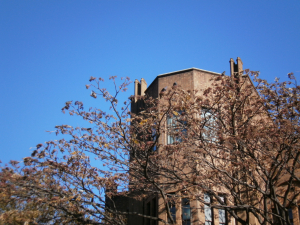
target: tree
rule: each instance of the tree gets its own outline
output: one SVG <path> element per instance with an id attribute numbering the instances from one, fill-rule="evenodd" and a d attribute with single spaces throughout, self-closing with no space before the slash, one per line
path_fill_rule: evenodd
<path id="1" fill-rule="evenodd" d="M 93 88 L 91 96 L 95 98 L 101 97 L 110 104 L 110 110 L 105 110 L 96 108 L 85 111 L 82 102 L 67 102 L 62 110 L 78 116 L 90 123 L 90 127 L 74 127 L 67 125 L 56 126 L 57 132 L 70 137 L 37 145 L 37 149 L 28 157 L 24 158 L 24 165 L 20 166 L 14 161 L 11 167 L 2 168 L 0 176 L 1 182 L 1 193 L 10 193 L 9 199 L 13 199 L 16 204 L 28 204 L 33 201 L 37 207 L 45 207 L 51 211 L 51 221 L 59 223 L 104 224 L 126 224 L 127 215 L 132 215 L 171 224 L 176 224 L 171 209 L 182 197 L 200 202 L 205 210 L 218 209 L 220 213 L 226 213 L 241 224 L 249 224 L 254 218 L 261 224 L 273 223 L 284 224 L 291 224 L 288 214 L 290 208 L 296 207 L 299 194 L 299 130 L 299 88 L 293 74 L 289 75 L 290 81 L 269 83 L 258 78 L 256 72 L 244 71 L 254 76 L 255 88 L 247 74 L 236 74 L 232 77 L 218 76 L 212 81 L 212 85 L 202 92 L 195 90 L 183 90 L 176 84 L 171 89 L 162 91 L 157 99 L 147 96 L 138 99 L 143 107 L 138 114 L 129 113 L 130 100 L 119 104 L 118 97 L 127 87 L 130 82 L 127 77 L 119 87 L 114 77 L 110 77 L 115 87 L 115 92 L 112 96 L 102 85 L 103 80 L 92 77 L 87 88 Z M 125 210 L 119 207 L 117 199 L 127 197 L 139 201 L 151 195 L 157 195 L 163 204 L 159 205 L 168 215 L 167 220 L 160 216 Z M 160 141 L 163 135 L 171 140 L 168 145 L 162 145 Z M 38 214 L 34 217 L 42 219 L 45 215 Z M 14 209 L 6 208 L 6 213 Z M 133 102 L 136 96 L 130 98 Z M 24 207 L 17 207 L 22 211 Z M 92 156 L 96 161 L 91 160 Z"/>
<path id="2" fill-rule="evenodd" d="M 1 171 L 0 176 L 0 187 L 1 191 L 0 196 L 0 224 L 29 224 L 27 223 L 36 224 L 49 224 L 53 219 L 57 217 L 58 212 L 40 199 L 39 199 L 33 194 L 29 196 L 30 189 L 26 186 L 20 185 L 19 187 L 17 184 L 22 182 L 19 175 L 9 168 L 6 168 Z M 33 179 L 29 178 L 26 182 L 28 182 Z M 26 179 L 24 175 L 21 179 Z M 14 164 L 14 162 L 11 163 Z"/>

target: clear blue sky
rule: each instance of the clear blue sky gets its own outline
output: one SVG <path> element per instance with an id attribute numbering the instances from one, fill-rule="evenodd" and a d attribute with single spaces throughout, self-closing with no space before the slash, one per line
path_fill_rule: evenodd
<path id="1" fill-rule="evenodd" d="M 66 124 L 81 124 L 79 120 L 62 114 L 60 110 L 66 101 L 73 100 L 87 101 L 92 106 L 103 107 L 99 100 L 90 101 L 90 90 L 84 89 L 90 76 L 100 76 L 106 78 L 112 75 L 129 76 L 132 80 L 144 77 L 149 84 L 159 74 L 193 67 L 218 72 L 229 71 L 229 58 L 241 57 L 245 68 L 261 71 L 261 77 L 271 81 L 277 76 L 284 80 L 289 72 L 293 72 L 300 81 L 300 0 L 260 1 L 188 0 L 184 1 L 170 0 L 88 0 L 53 1 L 30 0 L 26 1 L 2 0 L 0 4 L 0 73 L 1 77 L 0 88 L 1 103 L 0 118 L 0 159 L 5 163 L 11 159 L 20 160 L 31 153 L 30 147 L 34 147 L 38 143 L 42 143 L 56 137 L 45 132 L 53 130 L 55 125 Z M 128 96 L 134 91 L 130 90 Z"/>

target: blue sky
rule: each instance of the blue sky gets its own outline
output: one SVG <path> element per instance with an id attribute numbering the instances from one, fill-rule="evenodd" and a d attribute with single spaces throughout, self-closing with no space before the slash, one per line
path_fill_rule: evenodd
<path id="1" fill-rule="evenodd" d="M 94 100 L 89 97 L 90 91 L 85 88 L 90 76 L 102 77 L 107 80 L 108 76 L 115 75 L 120 77 L 129 76 L 132 80 L 144 77 L 149 85 L 158 74 L 194 67 L 221 73 L 225 70 L 229 75 L 229 58 L 241 57 L 245 68 L 261 71 L 261 77 L 271 81 L 276 77 L 287 80 L 287 73 L 294 72 L 296 77 L 300 79 L 300 0 L 276 1 L 237 1 L 163 0 L 145 0 L 135 1 L 127 0 L 45 1 L 1 0 L 0 5 L 0 94 L 1 98 L 0 123 L 0 159 L 5 163 L 11 159 L 20 160 L 32 152 L 31 147 L 57 137 L 44 132 L 54 130 L 55 125 L 66 124 L 81 125 L 81 120 L 61 113 L 61 109 L 66 101 L 79 100 L 96 107 L 104 107 L 99 99 Z M 134 90 L 129 90 L 128 97 Z M 105 83 L 109 89 L 110 83 Z"/>

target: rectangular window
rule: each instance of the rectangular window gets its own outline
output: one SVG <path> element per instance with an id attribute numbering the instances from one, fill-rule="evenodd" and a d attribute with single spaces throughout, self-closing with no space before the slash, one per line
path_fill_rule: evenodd
<path id="1" fill-rule="evenodd" d="M 157 217 L 157 203 L 156 198 L 153 198 L 152 201 L 152 215 L 153 217 Z M 156 220 L 152 220 L 152 225 L 156 225 L 157 223 L 157 221 Z"/>
<path id="2" fill-rule="evenodd" d="M 156 142 L 157 140 L 157 133 L 155 129 L 153 127 L 152 130 L 151 141 Z M 157 151 L 157 145 L 154 145 L 152 149 L 152 151 Z"/>
<path id="3" fill-rule="evenodd" d="M 167 139 L 167 144 L 169 145 L 174 143 L 174 137 L 169 133 L 168 132 Z"/>
<path id="4" fill-rule="evenodd" d="M 225 225 L 227 224 L 226 219 L 226 211 L 223 209 L 219 209 L 219 224 L 221 225 Z M 224 203 L 225 203 L 225 197 L 223 196 L 219 196 Z"/>
<path id="5" fill-rule="evenodd" d="M 167 119 L 167 127 L 168 131 L 167 138 L 167 144 L 170 145 L 168 144 L 173 144 L 175 142 L 173 134 L 175 127 L 175 123 L 176 119 L 175 121 L 174 117 L 168 116 Z"/>
<path id="6" fill-rule="evenodd" d="M 177 142 L 182 142 L 182 135 L 184 135 L 185 136 L 187 132 L 186 127 L 186 122 L 181 119 L 183 111 L 177 112 L 174 111 L 172 115 L 167 117 L 167 127 L 168 131 L 167 136 L 167 144 L 173 144 Z"/>
<path id="7" fill-rule="evenodd" d="M 146 215 L 150 216 L 151 214 L 151 210 L 150 212 L 151 208 L 151 202 L 148 202 L 146 205 Z M 146 225 L 151 225 L 151 220 L 148 218 L 146 218 Z"/>
<path id="8" fill-rule="evenodd" d="M 294 224 L 293 221 L 293 213 L 291 208 L 289 208 L 288 211 L 290 223 L 293 225 Z"/>
<path id="9" fill-rule="evenodd" d="M 212 225 L 213 223 L 213 211 L 211 207 L 210 206 L 211 200 L 211 196 L 207 193 L 205 193 L 204 196 L 204 202 L 208 204 L 205 204 L 204 207 L 205 221 L 205 225 Z"/>
<path id="10" fill-rule="evenodd" d="M 191 223 L 191 213 L 190 202 L 188 198 L 183 198 L 182 201 L 182 225 L 190 225 Z"/>
<path id="11" fill-rule="evenodd" d="M 211 110 L 204 108 L 203 107 L 201 114 L 203 130 L 202 131 L 202 136 L 204 141 L 213 142 L 217 141 L 216 140 L 216 132 L 217 126 L 216 121 L 214 115 Z"/>
<path id="12" fill-rule="evenodd" d="M 156 205 L 157 203 L 156 198 L 153 198 L 153 199 L 148 202 L 147 201 L 146 208 L 146 215 L 153 217 L 157 217 L 157 205 Z M 144 224 L 149 225 L 157 225 L 156 220 L 148 218 L 146 218 L 146 223 Z"/>
<path id="13" fill-rule="evenodd" d="M 175 194 L 170 193 L 169 195 L 168 193 L 168 204 L 171 215 L 173 220 L 176 222 L 176 211 L 175 198 L 174 200 Z M 170 224 L 171 220 L 168 216 L 168 221 Z"/>

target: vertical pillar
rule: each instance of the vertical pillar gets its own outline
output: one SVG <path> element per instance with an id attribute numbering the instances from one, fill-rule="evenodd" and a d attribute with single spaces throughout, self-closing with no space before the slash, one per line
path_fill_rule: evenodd
<path id="1" fill-rule="evenodd" d="M 200 204 L 198 200 L 190 200 L 191 214 L 191 224 L 200 225 Z"/>
<path id="2" fill-rule="evenodd" d="M 139 90 L 140 82 L 136 79 L 135 78 L 134 85 L 134 94 L 135 96 L 140 95 Z"/>
<path id="3" fill-rule="evenodd" d="M 234 66 L 235 64 L 233 59 L 231 58 L 229 62 L 230 64 L 230 74 L 232 78 L 234 75 L 234 71 L 235 73 L 234 68 Z"/>
<path id="4" fill-rule="evenodd" d="M 147 88 L 147 84 L 145 80 L 142 78 L 141 79 L 141 83 L 140 81 L 141 85 L 141 91 L 140 95 L 143 96 L 145 95 L 145 92 Z"/>
<path id="5" fill-rule="evenodd" d="M 227 213 L 226 216 L 227 222 L 228 220 L 228 225 L 236 225 L 236 221 L 234 217 L 229 214 L 231 213 Z M 233 205 L 233 203 L 232 199 L 226 199 L 228 205 L 231 206 Z"/>
<path id="6" fill-rule="evenodd" d="M 240 76 L 243 70 L 243 63 L 240 57 L 237 57 L 237 71 Z"/>
<path id="7" fill-rule="evenodd" d="M 200 202 L 201 201 L 197 201 L 198 203 L 198 211 L 199 223 L 197 224 L 201 225 L 204 225 L 205 223 L 205 218 L 204 207 L 204 203 Z M 203 198 L 203 194 L 199 195 Z"/>
<path id="8" fill-rule="evenodd" d="M 213 220 L 213 224 L 218 225 L 219 223 L 219 210 L 215 208 L 213 210 L 213 216 L 214 216 Z"/>
<path id="9" fill-rule="evenodd" d="M 176 206 L 176 224 L 180 224 L 181 225 L 182 223 L 182 205 L 181 192 L 177 192 L 176 195 L 176 197 L 177 195 L 175 204 Z"/>
<path id="10" fill-rule="evenodd" d="M 165 208 L 165 203 L 162 197 L 159 197 L 158 200 L 158 216 L 159 218 L 164 220 L 167 221 L 167 214 Z M 159 220 L 158 225 L 164 225 L 166 224 L 162 222 L 160 221 Z"/>
<path id="11" fill-rule="evenodd" d="M 231 77 L 238 75 L 242 75 L 243 67 L 243 63 L 240 57 L 237 57 L 237 58 L 236 62 L 237 60 L 236 64 L 232 58 L 231 58 L 229 62 L 230 64 L 230 73 Z"/>

